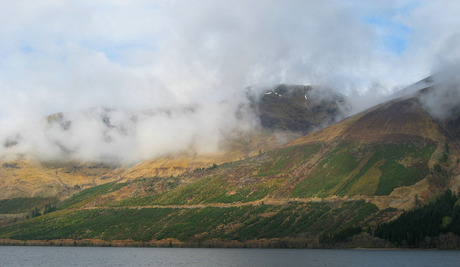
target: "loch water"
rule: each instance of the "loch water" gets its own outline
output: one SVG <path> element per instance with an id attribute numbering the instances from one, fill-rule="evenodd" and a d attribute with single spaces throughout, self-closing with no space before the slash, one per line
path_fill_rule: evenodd
<path id="1" fill-rule="evenodd" d="M 189 248 L 131 248 L 109 247 L 69 247 L 13 246 L 0 246 L 0 266 L 125 266 L 262 266 L 266 267 L 271 266 L 418 266 L 460 266 L 460 251 L 422 250 L 376 250 L 356 249 L 346 250 L 324 249 L 251 249 Z"/>

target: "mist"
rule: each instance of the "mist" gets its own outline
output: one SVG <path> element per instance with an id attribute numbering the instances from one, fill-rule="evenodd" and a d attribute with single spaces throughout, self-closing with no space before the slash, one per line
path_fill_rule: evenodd
<path id="1" fill-rule="evenodd" d="M 0 157 L 23 155 L 44 160 L 64 159 L 120 162 L 124 164 L 133 164 L 152 157 L 187 151 L 203 154 L 221 151 L 221 144 L 232 132 L 256 130 L 260 125 L 254 114 L 243 108 L 249 104 L 244 92 L 248 86 L 259 89 L 260 93 L 281 83 L 311 85 L 333 89 L 347 96 L 353 106 L 351 114 L 358 112 L 389 97 L 393 93 L 432 74 L 443 55 L 460 55 L 451 43 L 460 22 L 457 18 L 458 5 L 449 1 L 422 1 L 416 4 L 411 1 L 384 1 L 363 5 L 361 1 L 270 1 L 111 1 L 6 1 L 0 2 Z"/>
<path id="2" fill-rule="evenodd" d="M 93 108 L 79 112 L 59 113 L 46 117 L 23 120 L 21 124 L 16 123 L 15 127 L 2 132 L 0 138 L 3 142 L 4 157 L 8 156 L 23 156 L 44 161 L 65 160 L 79 160 L 108 163 L 118 165 L 132 165 L 153 157 L 182 153 L 193 155 L 198 154 L 210 154 L 224 151 L 222 147 L 224 140 L 239 132 L 248 132 L 257 127 L 257 120 L 246 110 L 240 107 L 238 111 L 243 116 L 236 116 L 236 105 L 230 102 L 220 102 L 215 104 L 182 106 L 168 109 L 133 110 L 104 108 Z"/>
<path id="3" fill-rule="evenodd" d="M 430 114 L 434 118 L 441 121 L 451 119 L 456 119 L 460 114 L 460 74 L 458 70 L 460 66 L 460 61 L 456 62 L 445 62 L 439 66 L 435 74 L 431 77 L 434 88 L 430 89 L 419 98 L 423 106 Z"/>

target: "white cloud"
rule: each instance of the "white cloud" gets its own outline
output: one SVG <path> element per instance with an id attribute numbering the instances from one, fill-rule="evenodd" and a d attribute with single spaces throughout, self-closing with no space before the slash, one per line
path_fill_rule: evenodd
<path id="1" fill-rule="evenodd" d="M 267 86 L 279 83 L 319 84 L 334 88 L 350 96 L 363 108 L 394 91 L 423 78 L 438 66 L 459 56 L 455 34 L 460 25 L 458 17 L 459 5 L 453 1 L 372 1 L 365 4 L 361 1 L 307 1 L 299 0 L 205 1 L 18 1 L 6 0 L 0 2 L 0 111 L 1 141 L 21 131 L 24 146 L 17 152 L 36 151 L 39 155 L 43 149 L 50 151 L 56 140 L 67 143 L 70 150 L 84 158 L 98 158 L 111 154 L 127 154 L 131 161 L 157 154 L 188 148 L 194 141 L 212 151 L 222 137 L 221 133 L 242 122 L 233 118 L 239 102 L 243 101 L 244 88 L 249 85 Z M 186 115 L 154 116 L 134 126 L 121 112 L 117 118 L 132 126 L 128 134 L 111 130 L 112 143 L 103 142 L 105 129 L 90 115 L 80 115 L 95 107 L 110 107 L 130 112 L 153 108 L 186 106 L 197 103 L 201 107 L 198 112 Z M 382 30 L 364 19 L 373 16 L 386 19 L 397 25 L 405 25 L 409 29 L 406 51 L 394 53 L 381 43 Z M 43 116 L 60 111 L 68 112 L 74 121 L 72 134 L 56 129 L 48 129 L 40 123 Z M 391 26 L 387 26 L 384 35 L 391 35 Z M 254 120 L 249 119 L 244 122 L 250 125 Z M 227 98 L 226 104 L 216 104 Z M 39 134 L 36 129 L 44 129 Z"/>

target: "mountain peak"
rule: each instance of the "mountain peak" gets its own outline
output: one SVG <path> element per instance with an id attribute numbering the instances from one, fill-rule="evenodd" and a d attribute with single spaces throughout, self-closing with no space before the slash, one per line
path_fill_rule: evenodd
<path id="1" fill-rule="evenodd" d="M 266 91 L 258 101 L 252 101 L 252 106 L 259 118 L 262 127 L 272 130 L 286 130 L 306 134 L 329 125 L 343 118 L 350 108 L 345 96 L 328 88 L 324 88 L 301 85 L 293 85 L 281 84 Z"/>

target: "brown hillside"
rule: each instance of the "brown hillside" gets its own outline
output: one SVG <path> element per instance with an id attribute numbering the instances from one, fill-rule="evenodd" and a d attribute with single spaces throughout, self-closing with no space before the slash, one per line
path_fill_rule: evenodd
<path id="1" fill-rule="evenodd" d="M 365 143 L 381 141 L 401 142 L 427 139 L 440 142 L 444 142 L 445 138 L 441 132 L 439 127 L 422 107 L 417 97 L 404 99 L 402 98 L 387 102 L 348 118 L 329 127 L 300 138 L 289 143 L 289 145 L 301 144 L 315 142 L 325 142 L 343 139 L 347 139 L 359 141 Z"/>

